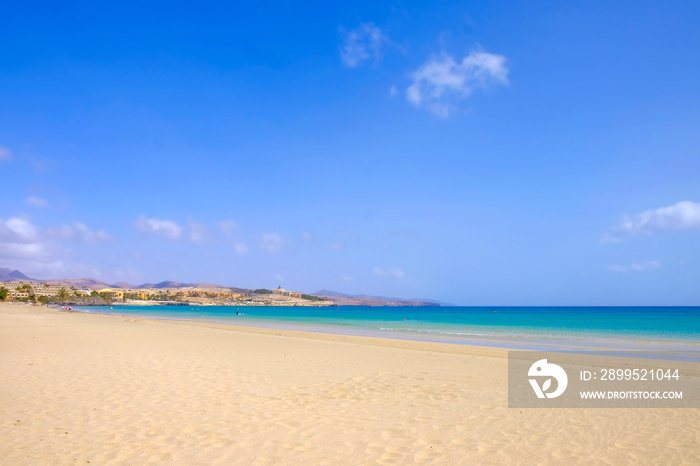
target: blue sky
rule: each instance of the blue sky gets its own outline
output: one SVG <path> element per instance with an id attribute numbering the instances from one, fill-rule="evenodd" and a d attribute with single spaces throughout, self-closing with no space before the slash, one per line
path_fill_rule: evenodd
<path id="1" fill-rule="evenodd" d="M 82 2 L 6 5 L 0 24 L 0 267 L 16 268 L 37 278 L 94 277 L 108 282 L 197 281 L 244 287 L 277 287 L 309 292 L 324 288 L 345 292 L 435 299 L 463 305 L 700 305 L 700 3 L 694 2 L 494 2 L 262 2 L 134 3 Z"/>

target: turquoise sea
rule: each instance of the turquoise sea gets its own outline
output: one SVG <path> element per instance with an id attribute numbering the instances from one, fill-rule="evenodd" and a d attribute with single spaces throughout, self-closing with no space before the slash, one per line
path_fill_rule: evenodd
<path id="1" fill-rule="evenodd" d="M 323 307 L 205 306 L 98 306 L 79 308 L 83 311 L 161 319 L 194 321 L 354 335 L 490 346 L 518 349 L 550 349 L 554 350 L 607 349 L 651 351 L 691 351 L 700 353 L 700 307 L 410 307 L 381 307 L 359 306 Z"/>

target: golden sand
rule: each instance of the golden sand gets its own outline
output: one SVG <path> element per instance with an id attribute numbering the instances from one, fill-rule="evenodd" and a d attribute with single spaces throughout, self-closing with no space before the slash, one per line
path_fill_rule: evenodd
<path id="1" fill-rule="evenodd" d="M 507 409 L 507 351 L 475 347 L 163 321 L 74 313 L 27 306 L 0 304 L 0 464 L 284 464 L 420 464 L 700 464 L 700 409 Z"/>

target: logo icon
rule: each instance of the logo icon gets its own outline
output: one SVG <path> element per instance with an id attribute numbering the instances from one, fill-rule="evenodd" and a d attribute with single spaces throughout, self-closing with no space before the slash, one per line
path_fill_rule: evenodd
<path id="1" fill-rule="evenodd" d="M 555 398 L 563 394 L 566 389 L 568 382 L 568 378 L 566 372 L 559 366 L 552 363 L 548 363 L 547 359 L 542 359 L 535 362 L 530 368 L 528 372 L 528 376 L 546 378 L 541 386 L 536 379 L 530 378 L 529 381 L 538 398 Z M 548 392 L 552 384 L 552 379 L 557 380 L 556 391 Z"/>

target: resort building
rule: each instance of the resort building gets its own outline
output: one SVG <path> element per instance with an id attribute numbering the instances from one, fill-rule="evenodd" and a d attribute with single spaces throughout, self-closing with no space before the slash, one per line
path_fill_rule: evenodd
<path id="1" fill-rule="evenodd" d="M 273 290 L 273 294 L 290 297 L 297 298 L 301 298 L 301 293 L 297 292 L 293 292 L 285 290 L 280 286 L 277 286 L 279 287 Z"/>
<path id="2" fill-rule="evenodd" d="M 8 289 L 7 298 L 12 299 L 41 298 L 39 297 L 55 298 L 90 297 L 95 291 L 84 289 L 79 290 L 74 287 L 63 284 L 52 284 L 31 282 L 27 283 L 23 282 L 8 282 L 4 283 L 0 283 L 0 287 Z M 123 299 L 125 291 L 131 291 L 108 288 L 104 288 L 96 291 L 96 292 L 118 300 Z M 142 299 L 148 299 L 148 293 L 143 290 L 131 290 Z"/>
<path id="3" fill-rule="evenodd" d="M 0 283 L 0 287 L 3 287 L 9 291 L 7 297 L 11 299 L 17 299 L 28 298 L 32 296 L 40 297 L 43 296 L 50 297 L 59 296 L 62 292 L 70 294 L 74 294 L 78 291 L 61 284 L 52 284 L 31 282 L 27 283 L 21 281 L 19 282 L 10 282 Z"/>
<path id="4" fill-rule="evenodd" d="M 104 288 L 100 290 L 98 290 L 98 293 L 113 296 L 111 297 L 115 298 L 123 299 L 124 292 L 121 290 L 116 290 L 109 288 Z"/>

